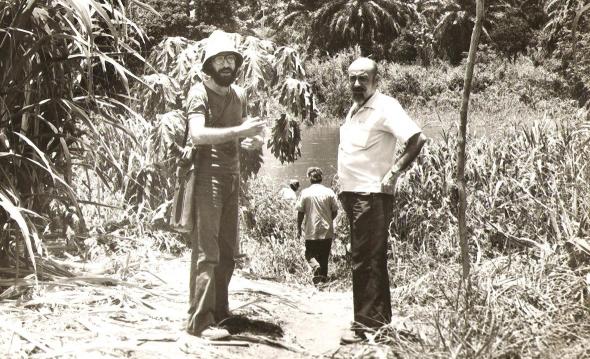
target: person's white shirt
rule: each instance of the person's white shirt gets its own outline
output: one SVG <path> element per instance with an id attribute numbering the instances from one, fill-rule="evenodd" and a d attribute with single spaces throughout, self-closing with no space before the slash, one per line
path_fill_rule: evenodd
<path id="1" fill-rule="evenodd" d="M 295 203 L 297 199 L 297 195 L 295 191 L 292 189 L 288 187 L 284 187 L 286 188 L 282 188 L 279 192 L 279 196 L 283 199 L 290 202 Z"/>
<path id="2" fill-rule="evenodd" d="M 303 190 L 296 206 L 297 211 L 305 214 L 304 221 L 304 240 L 321 240 L 329 238 L 334 238 L 334 232 L 333 219 L 332 215 L 338 211 L 337 198 L 333 190 L 319 183 L 316 183 Z"/>
<path id="3" fill-rule="evenodd" d="M 405 142 L 414 135 L 422 131 L 408 115 L 396 99 L 376 91 L 360 108 L 355 103 L 350 110 L 343 125 L 340 129 L 340 142 L 338 150 L 338 175 L 342 191 L 382 193 L 381 182 L 386 173 L 392 168 L 397 141 Z"/>

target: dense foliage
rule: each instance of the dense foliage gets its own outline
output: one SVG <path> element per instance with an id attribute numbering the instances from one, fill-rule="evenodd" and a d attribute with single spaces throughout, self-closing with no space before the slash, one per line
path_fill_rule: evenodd
<path id="1" fill-rule="evenodd" d="M 124 8 L 95 2 L 82 4 L 75 0 L 41 0 L 28 2 L 16 1 L 3 2 L 0 12 L 0 204 L 4 210 L 0 212 L 0 253 L 7 253 L 10 245 L 24 238 L 31 259 L 39 244 L 36 229 L 43 228 L 47 216 L 79 230 L 85 231 L 83 219 L 74 187 L 75 166 L 102 176 L 110 168 L 119 169 L 117 157 L 104 135 L 114 128 L 122 128 L 126 111 L 124 96 L 133 75 L 121 64 L 123 52 L 141 58 L 135 50 L 137 43 L 129 37 L 134 34 L 132 24 L 126 17 Z M 125 136 L 134 138 L 129 131 Z M 143 35 L 137 31 L 137 39 Z"/>

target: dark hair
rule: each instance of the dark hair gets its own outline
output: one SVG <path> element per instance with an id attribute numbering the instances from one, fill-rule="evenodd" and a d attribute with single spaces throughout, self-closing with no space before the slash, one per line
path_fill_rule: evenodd
<path id="1" fill-rule="evenodd" d="M 307 176 L 312 184 L 317 183 L 321 183 L 323 178 L 322 177 L 322 170 L 318 167 L 309 167 L 307 171 Z"/>
<path id="2" fill-rule="evenodd" d="M 213 70 L 211 62 L 213 61 L 206 61 L 202 66 L 202 72 L 210 76 L 213 74 Z"/>
<path id="3" fill-rule="evenodd" d="M 293 191 L 297 191 L 300 186 L 300 184 L 298 180 L 291 180 L 289 184 L 289 186 Z"/>

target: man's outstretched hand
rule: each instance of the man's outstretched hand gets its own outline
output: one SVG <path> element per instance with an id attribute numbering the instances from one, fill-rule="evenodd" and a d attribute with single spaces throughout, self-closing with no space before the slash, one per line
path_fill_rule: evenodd
<path id="1" fill-rule="evenodd" d="M 266 124 L 264 120 L 262 120 L 257 117 L 248 117 L 240 126 L 240 137 L 251 137 L 261 135 L 264 129 Z"/>
<path id="2" fill-rule="evenodd" d="M 250 150 L 248 151 L 260 149 L 264 143 L 263 139 L 260 135 L 252 137 L 248 137 L 242 140 L 241 143 L 241 148 L 245 150 Z"/>

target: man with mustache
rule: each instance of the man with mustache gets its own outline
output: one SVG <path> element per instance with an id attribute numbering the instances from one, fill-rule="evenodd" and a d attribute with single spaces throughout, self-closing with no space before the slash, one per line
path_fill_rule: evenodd
<path id="1" fill-rule="evenodd" d="M 341 344 L 347 344 L 360 342 L 366 339 L 365 333 L 390 323 L 392 314 L 387 261 L 387 242 L 392 212 L 394 188 L 397 180 L 418 155 L 426 140 L 420 129 L 395 99 L 377 91 L 378 73 L 377 63 L 371 59 L 361 57 L 354 61 L 348 69 L 349 81 L 351 87 L 353 104 L 340 131 L 340 143 L 338 151 L 338 174 L 341 190 L 340 199 L 349 221 L 351 238 L 354 322 L 350 331 L 341 336 Z M 405 143 L 404 151 L 395 159 L 396 141 Z"/>
<path id="2" fill-rule="evenodd" d="M 239 147 L 247 150 L 260 148 L 263 142 L 261 137 L 265 124 L 263 120 L 247 117 L 247 102 L 245 90 L 233 84 L 243 60 L 229 35 L 221 31 L 215 31 L 210 36 L 207 43 L 203 65 L 204 82 L 195 84 L 189 91 L 186 101 L 190 137 L 196 150 L 194 158 L 197 173 L 195 189 L 195 226 L 191 235 L 192 247 L 190 281 L 188 333 L 208 339 L 218 339 L 229 335 L 228 331 L 215 326 L 230 315 L 228 305 L 228 287 L 235 265 L 234 257 L 239 253 L 238 220 L 238 200 L 240 184 L 239 173 Z"/>

